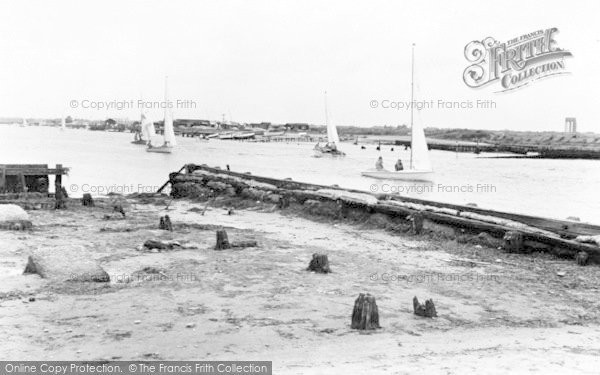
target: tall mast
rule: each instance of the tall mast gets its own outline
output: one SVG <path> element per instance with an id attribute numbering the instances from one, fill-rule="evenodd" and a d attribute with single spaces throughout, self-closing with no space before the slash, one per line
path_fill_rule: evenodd
<path id="1" fill-rule="evenodd" d="M 327 99 L 327 91 L 324 91 L 324 104 L 325 116 L 325 120 L 326 128 L 328 125 L 328 116 Z"/>
<path id="2" fill-rule="evenodd" d="M 413 42 L 412 47 L 411 70 L 411 114 L 410 118 L 411 134 L 411 142 L 410 165 L 410 169 L 413 169 L 413 145 L 414 135 L 413 122 L 414 100 L 414 49 L 415 45 Z"/>

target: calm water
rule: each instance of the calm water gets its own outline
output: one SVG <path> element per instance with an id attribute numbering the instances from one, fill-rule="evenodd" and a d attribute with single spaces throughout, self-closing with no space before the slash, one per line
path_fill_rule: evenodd
<path id="1" fill-rule="evenodd" d="M 409 152 L 399 148 L 393 153 L 387 145 L 379 153 L 371 144 L 365 151 L 350 143 L 339 146 L 348 156 L 336 159 L 312 157 L 313 144 L 255 143 L 212 140 L 204 143 L 192 138 L 178 138 L 179 145 L 172 154 L 158 154 L 145 152 L 144 146 L 130 144 L 134 135 L 127 133 L 113 133 L 40 127 L 23 127 L 0 125 L 0 163 L 39 163 L 53 165 L 59 163 L 72 168 L 64 183 L 73 196 L 110 189 L 127 193 L 155 189 L 166 181 L 169 173 L 177 170 L 187 163 L 205 164 L 224 167 L 229 164 L 232 170 L 279 178 L 291 177 L 296 180 L 328 185 L 332 184 L 364 190 L 395 191 L 414 197 L 462 204 L 475 203 L 482 207 L 563 219 L 569 216 L 578 216 L 581 220 L 600 224 L 600 201 L 597 194 L 600 189 L 600 160 L 483 159 L 477 155 L 438 151 L 430 151 L 435 171 L 432 183 L 379 181 L 359 176 L 361 171 L 372 168 L 378 155 L 383 156 L 385 166 L 391 169 L 398 155 L 407 163 Z"/>

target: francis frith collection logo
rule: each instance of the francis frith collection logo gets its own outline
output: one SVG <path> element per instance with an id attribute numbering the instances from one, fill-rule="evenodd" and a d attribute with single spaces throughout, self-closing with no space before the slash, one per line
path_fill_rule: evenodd
<path id="1" fill-rule="evenodd" d="M 466 45 L 464 52 L 466 58 L 471 64 L 464 70 L 463 79 L 466 85 L 473 88 L 477 88 L 498 82 L 501 88 L 497 92 L 508 91 L 523 87 L 539 79 L 568 73 L 565 67 L 565 58 L 572 56 L 570 52 L 558 47 L 555 37 L 558 32 L 558 28 L 551 28 L 544 30 L 539 30 L 512 39 L 502 43 L 491 37 L 486 38 L 480 41 L 473 41 Z"/>

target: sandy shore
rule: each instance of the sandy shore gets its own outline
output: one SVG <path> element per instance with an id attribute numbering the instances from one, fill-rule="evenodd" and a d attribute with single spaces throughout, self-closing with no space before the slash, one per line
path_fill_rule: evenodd
<path id="1" fill-rule="evenodd" d="M 421 370 L 449 373 L 490 373 L 551 371 L 596 373 L 600 364 L 600 313 L 598 266 L 579 267 L 575 263 L 544 256 L 522 256 L 473 245 L 420 236 L 398 235 L 363 226 L 301 218 L 289 212 L 275 211 L 266 206 L 237 210 L 230 216 L 223 207 L 209 207 L 203 216 L 204 204 L 175 200 L 168 208 L 163 204 L 144 204 L 129 199 L 126 220 L 103 220 L 109 209 L 80 207 L 74 200 L 65 211 L 29 211 L 35 228 L 32 232 L 0 231 L 0 317 L 1 353 L 4 359 L 90 360 L 175 359 L 273 360 L 274 373 L 413 373 Z M 31 250 L 41 247 L 76 250 L 98 261 L 111 277 L 111 283 L 61 283 L 22 273 Z M 366 334 L 349 329 L 354 300 L 360 292 L 369 292 L 377 298 L 382 328 Z M 225 226 L 231 240 L 257 240 L 259 247 L 214 252 L 216 226 Z M 176 240 L 197 248 L 161 252 L 138 251 L 146 239 Z M 412 314 L 412 296 L 434 299 L 439 317 L 431 320 Z M 314 252 L 328 253 L 333 273 L 326 276 L 305 271 Z M 156 229 L 160 215 L 169 214 L 176 229 L 172 233 Z M 146 267 L 154 267 L 153 274 L 141 271 Z"/>

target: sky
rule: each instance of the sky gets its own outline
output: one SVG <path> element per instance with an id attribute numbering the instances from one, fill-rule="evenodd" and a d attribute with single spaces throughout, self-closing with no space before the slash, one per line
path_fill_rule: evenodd
<path id="1" fill-rule="evenodd" d="M 411 118 L 407 109 L 382 108 L 383 103 L 408 101 L 411 97 L 411 44 L 415 44 L 415 100 L 435 100 L 433 108 L 416 111 L 415 120 L 430 127 L 546 131 L 563 131 L 565 117 L 576 117 L 579 131 L 600 132 L 600 73 L 597 65 L 600 60 L 600 2 L 596 1 L 391 1 L 315 1 L 311 0 L 235 1 L 1 1 L 0 51 L 0 116 L 37 118 L 71 116 L 76 118 L 105 119 L 109 117 L 139 119 L 139 101 L 162 102 L 166 75 L 169 79 L 169 100 L 193 103 L 173 109 L 175 118 L 187 118 L 277 123 L 298 122 L 324 124 L 326 90 L 329 118 L 334 124 L 363 126 L 407 124 Z M 556 44 L 574 55 L 564 61 L 569 74 L 540 80 L 518 90 L 498 94 L 499 85 L 473 89 L 464 84 L 463 72 L 469 64 L 463 53 L 467 43 L 491 36 L 502 42 L 536 30 L 557 27 Z M 439 103 L 493 100 L 496 108 L 439 108 Z M 132 108 L 92 109 L 93 103 L 134 101 Z M 155 121 L 163 118 L 162 108 L 149 108 L 146 115 Z"/>

